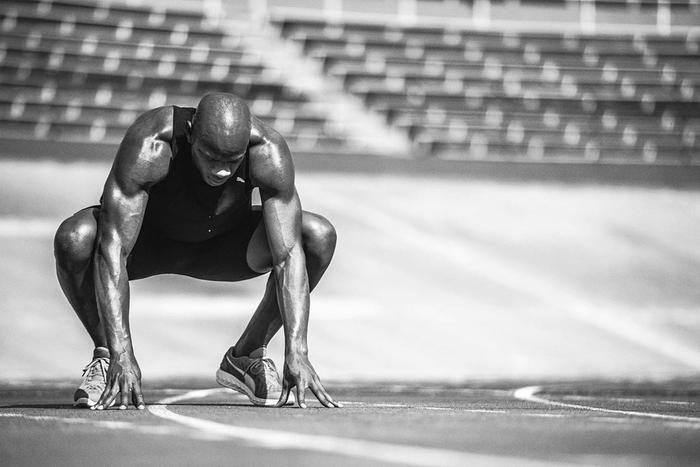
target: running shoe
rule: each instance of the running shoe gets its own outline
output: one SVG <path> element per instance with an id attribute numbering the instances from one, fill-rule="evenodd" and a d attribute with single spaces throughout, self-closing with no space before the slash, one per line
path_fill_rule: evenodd
<path id="1" fill-rule="evenodd" d="M 95 405 L 104 391 L 106 384 L 106 376 L 109 365 L 109 353 L 107 348 L 99 347 L 94 350 L 92 361 L 83 369 L 82 382 L 74 394 L 74 407 L 91 407 Z"/>
<path id="2" fill-rule="evenodd" d="M 263 406 L 274 406 L 278 401 L 282 391 L 281 381 L 274 363 L 267 355 L 266 349 L 262 347 L 252 352 L 247 356 L 236 357 L 233 346 L 226 353 L 216 374 L 217 383 L 223 386 L 234 390 L 247 396 L 254 405 Z M 290 401 L 294 399 L 290 396 Z"/>

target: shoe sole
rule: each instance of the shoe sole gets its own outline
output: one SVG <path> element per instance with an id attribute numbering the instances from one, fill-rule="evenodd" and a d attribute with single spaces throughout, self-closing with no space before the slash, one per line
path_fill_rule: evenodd
<path id="1" fill-rule="evenodd" d="M 76 400 L 74 402 L 73 406 L 77 408 L 89 408 L 95 405 L 97 403 L 93 401 L 92 401 L 88 398 L 83 397 Z"/>
<path id="2" fill-rule="evenodd" d="M 96 401 L 93 401 L 88 398 L 84 397 L 82 397 L 74 401 L 73 407 L 78 408 L 89 408 L 95 405 L 96 405 Z M 116 401 L 113 400 L 109 407 L 111 407 L 110 408 L 114 406 Z"/>
<path id="3" fill-rule="evenodd" d="M 255 396 L 248 386 L 239 381 L 238 379 L 221 369 L 218 369 L 216 373 L 216 382 L 220 385 L 238 392 L 248 397 L 253 404 L 257 406 L 266 406 L 268 407 L 276 405 L 279 399 L 278 398 L 272 399 L 265 399 Z M 294 404 L 294 401 L 291 393 L 286 405 Z"/>

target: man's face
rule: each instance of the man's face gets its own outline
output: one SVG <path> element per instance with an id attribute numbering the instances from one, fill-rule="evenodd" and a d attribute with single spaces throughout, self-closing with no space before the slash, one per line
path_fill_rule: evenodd
<path id="1" fill-rule="evenodd" d="M 198 169 L 205 183 L 211 186 L 218 186 L 223 184 L 233 175 L 240 165 L 245 155 L 245 149 L 241 152 L 237 151 L 229 153 L 225 153 L 219 150 L 214 149 L 198 138 L 193 138 L 191 147 L 194 164 Z"/>

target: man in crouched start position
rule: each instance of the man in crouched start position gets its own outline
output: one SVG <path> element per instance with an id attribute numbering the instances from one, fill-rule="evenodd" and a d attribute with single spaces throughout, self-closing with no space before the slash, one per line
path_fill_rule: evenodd
<path id="1" fill-rule="evenodd" d="M 240 281 L 270 272 L 264 296 L 239 340 L 224 355 L 216 376 L 220 385 L 242 392 L 256 405 L 285 405 L 294 386 L 299 407 L 305 407 L 305 392 L 308 387 L 325 407 L 340 407 L 324 388 L 308 358 L 307 337 L 310 292 L 317 285 L 332 259 L 336 241 L 336 231 L 326 218 L 302 210 L 295 186 L 294 167 L 289 149 L 281 135 L 251 114 L 245 102 L 233 94 L 216 93 L 203 96 L 196 109 L 171 106 L 157 108 L 142 114 L 126 132 L 107 179 L 100 204 L 77 212 L 61 224 L 54 238 L 58 280 L 66 296 L 95 344 L 92 362 L 84 370 L 83 381 L 75 394 L 75 404 L 103 410 L 114 404 L 125 410 L 130 400 L 140 409 L 145 407 L 141 386 L 141 372 L 133 351 L 129 322 L 129 281 L 159 274 L 180 274 L 212 281 Z M 266 345 L 282 326 L 285 338 L 285 360 L 281 382 L 273 361 L 266 355 Z M 258 186 L 263 206 L 252 207 L 251 190 Z"/>

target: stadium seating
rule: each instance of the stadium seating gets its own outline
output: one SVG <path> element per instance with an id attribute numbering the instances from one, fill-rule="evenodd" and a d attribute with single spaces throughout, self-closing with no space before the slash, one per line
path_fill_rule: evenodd
<path id="1" fill-rule="evenodd" d="M 384 114 L 390 124 L 406 130 L 418 149 L 447 158 L 503 159 L 508 160 L 599 161 L 637 163 L 700 163 L 700 68 L 699 37 L 690 35 L 594 35 L 549 33 L 502 33 L 440 27 L 405 26 L 276 17 L 272 20 L 283 36 L 300 44 L 306 54 L 321 61 L 327 73 L 341 81 L 346 90 L 362 98 L 368 107 Z"/>
<path id="2" fill-rule="evenodd" d="M 119 142 L 126 129 L 141 112 L 160 105 L 172 104 L 193 106 L 204 93 L 211 91 L 228 91 L 238 93 L 248 100 L 255 114 L 281 132 L 295 149 L 322 151 L 343 150 L 343 137 L 332 132 L 313 104 L 305 96 L 286 87 L 280 78 L 280 71 L 264 66 L 259 57 L 243 49 L 234 36 L 226 35 L 201 14 L 149 8 L 97 5 L 67 1 L 5 0 L 0 7 L 0 138 L 107 143 Z"/>
<path id="3" fill-rule="evenodd" d="M 598 34 L 539 32 L 497 32 L 449 26 L 332 20 L 272 14 L 270 21 L 282 37 L 299 45 L 305 55 L 319 61 L 327 78 L 363 102 L 367 110 L 383 114 L 388 125 L 406 134 L 414 146 L 414 155 L 456 159 L 679 164 L 700 163 L 700 34 Z M 198 13 L 146 7 L 92 5 L 78 0 L 5 0 L 0 7 L 0 138 L 117 143 L 132 120 L 146 109 L 166 104 L 194 105 L 203 93 L 216 90 L 236 92 L 248 100 L 255 114 L 283 133 L 295 150 L 344 153 L 349 147 L 342 127 L 328 122 L 318 102 L 284 84 L 282 71 L 244 47 L 239 37 L 224 33 L 214 19 Z M 674 12 L 693 3 L 673 2 Z"/>

